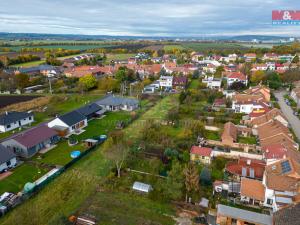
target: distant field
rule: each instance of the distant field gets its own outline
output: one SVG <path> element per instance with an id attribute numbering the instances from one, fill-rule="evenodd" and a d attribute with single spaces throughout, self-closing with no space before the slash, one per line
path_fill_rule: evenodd
<path id="1" fill-rule="evenodd" d="M 104 44 L 101 44 L 97 45 L 49 45 L 33 46 L 23 45 L 10 47 L 8 47 L 14 51 L 19 51 L 23 48 L 40 48 L 51 49 L 55 49 L 60 48 L 70 50 L 86 50 L 90 49 L 99 48 L 109 47 L 112 45 Z"/>
<path id="2" fill-rule="evenodd" d="M 165 45 L 164 48 L 165 51 L 169 51 L 175 49 L 182 50 L 186 48 L 184 47 L 183 46 L 178 44 L 179 45 Z"/>
<path id="3" fill-rule="evenodd" d="M 253 47 L 254 48 L 273 48 L 271 47 L 275 46 L 279 44 L 267 44 L 263 43 L 265 44 L 260 44 L 246 43 L 242 43 L 239 45 L 249 48 Z"/>
<path id="4" fill-rule="evenodd" d="M 45 62 L 45 60 L 38 60 L 40 61 L 35 61 L 23 63 L 17 64 L 12 65 L 12 66 L 17 67 L 30 67 L 37 66 L 41 64 L 44 64 Z"/>
<path id="5" fill-rule="evenodd" d="M 110 62 L 112 60 L 125 60 L 131 57 L 135 56 L 135 54 L 108 54 L 106 55 L 107 57 L 107 61 Z"/>
<path id="6" fill-rule="evenodd" d="M 35 98 L 39 97 L 41 96 L 33 96 L 21 95 L 23 96 L 17 95 L 9 95 L 11 96 L 5 95 L 0 95 L 0 108 L 2 108 L 9 105 L 21 102 L 29 101 Z"/>
<path id="7" fill-rule="evenodd" d="M 214 49 L 215 50 L 224 50 L 229 49 L 227 50 L 234 49 L 244 49 L 248 48 L 239 44 L 233 43 L 184 43 L 181 45 L 185 48 L 187 48 L 196 51 L 205 51 Z"/>

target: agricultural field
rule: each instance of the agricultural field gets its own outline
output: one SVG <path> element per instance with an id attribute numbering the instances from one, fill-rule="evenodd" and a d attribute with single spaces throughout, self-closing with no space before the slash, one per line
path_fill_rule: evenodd
<path id="1" fill-rule="evenodd" d="M 190 49 L 194 51 L 200 51 L 198 52 L 213 50 L 211 49 L 218 50 L 230 50 L 234 49 L 238 50 L 245 49 L 248 47 L 244 47 L 239 44 L 233 43 L 194 43 L 188 42 L 190 43 L 184 43 L 181 45 L 185 48 Z"/>
<path id="2" fill-rule="evenodd" d="M 37 61 L 28 62 L 24 63 L 17 64 L 11 65 L 14 67 L 31 67 L 38 66 L 45 63 L 47 61 L 43 60 L 39 60 Z"/>
<path id="3" fill-rule="evenodd" d="M 165 51 L 171 51 L 175 49 L 182 50 L 187 49 L 185 47 L 180 44 L 176 45 L 165 45 L 164 48 Z"/>
<path id="4" fill-rule="evenodd" d="M 18 103 L 23 102 L 29 101 L 36 98 L 40 97 L 40 96 L 20 95 L 0 95 L 0 109 L 7 106 Z"/>
<path id="5" fill-rule="evenodd" d="M 131 57 L 133 57 L 137 54 L 132 54 L 128 53 L 130 54 L 107 54 L 106 57 L 107 57 L 106 61 L 109 62 L 113 60 L 126 60 Z"/>
<path id="6" fill-rule="evenodd" d="M 112 45 L 105 44 L 101 44 L 97 45 L 93 44 L 89 45 L 81 44 L 83 45 L 69 44 L 71 45 L 66 44 L 66 45 L 31 45 L 33 46 L 27 45 L 21 45 L 9 47 L 11 49 L 14 51 L 19 51 L 23 48 L 37 48 L 52 49 L 56 49 L 60 48 L 68 50 L 79 50 L 83 51 L 91 49 L 100 48 L 104 48 L 109 47 Z"/>

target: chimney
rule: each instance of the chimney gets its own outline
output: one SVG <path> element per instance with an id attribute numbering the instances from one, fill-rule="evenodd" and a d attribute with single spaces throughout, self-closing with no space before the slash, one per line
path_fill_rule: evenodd
<path id="1" fill-rule="evenodd" d="M 247 159 L 247 165 L 250 165 L 251 164 L 251 160 L 249 159 Z"/>

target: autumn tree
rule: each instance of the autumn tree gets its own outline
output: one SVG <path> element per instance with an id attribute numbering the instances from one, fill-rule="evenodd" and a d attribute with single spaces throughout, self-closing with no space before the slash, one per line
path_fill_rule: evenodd
<path id="1" fill-rule="evenodd" d="M 98 84 L 98 89 L 107 92 L 111 91 L 115 92 L 119 91 L 119 84 L 118 80 L 115 79 L 110 77 L 106 77 L 99 79 Z"/>
<path id="2" fill-rule="evenodd" d="M 255 71 L 251 76 L 250 80 L 252 83 L 256 83 L 256 84 L 264 80 L 266 76 L 264 71 L 258 70 L 259 71 Z"/>
<path id="3" fill-rule="evenodd" d="M 182 168 L 180 163 L 176 160 L 175 159 L 172 163 L 172 167 L 168 174 L 165 185 L 164 186 L 164 194 L 169 197 L 167 198 L 176 199 L 174 200 L 179 199 L 182 197 L 182 190 L 184 186 L 184 176 L 182 172 Z"/>
<path id="4" fill-rule="evenodd" d="M 188 198 L 188 194 L 192 192 L 193 191 L 198 191 L 199 189 L 199 177 L 197 169 L 195 165 L 196 164 L 194 164 L 190 162 L 185 168 L 184 171 L 185 179 L 186 197 L 186 202 Z"/>
<path id="5" fill-rule="evenodd" d="M 84 88 L 83 89 L 87 91 L 88 90 L 92 89 L 92 88 L 96 87 L 97 83 L 97 80 L 92 74 L 88 74 L 84 76 L 79 79 L 79 85 Z"/>
<path id="6" fill-rule="evenodd" d="M 30 80 L 28 75 L 26 74 L 19 73 L 21 74 L 17 74 L 15 77 L 16 84 L 17 88 L 20 88 L 18 89 L 23 90 L 24 88 L 29 86 L 30 84 Z"/>

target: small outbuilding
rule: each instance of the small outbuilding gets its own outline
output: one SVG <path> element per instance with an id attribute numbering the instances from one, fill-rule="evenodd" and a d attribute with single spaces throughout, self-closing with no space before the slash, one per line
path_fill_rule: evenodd
<path id="1" fill-rule="evenodd" d="M 153 190 L 152 186 L 151 185 L 140 182 L 134 182 L 132 189 L 139 192 L 148 193 L 152 190 Z"/>

